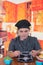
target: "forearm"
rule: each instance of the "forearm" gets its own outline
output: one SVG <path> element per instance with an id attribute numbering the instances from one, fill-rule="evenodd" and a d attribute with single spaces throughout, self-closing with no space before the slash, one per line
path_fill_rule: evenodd
<path id="1" fill-rule="evenodd" d="M 15 52 L 12 51 L 8 51 L 7 55 L 11 57 L 16 57 L 20 55 L 20 51 L 13 51 Z"/>
<path id="2" fill-rule="evenodd" d="M 9 51 L 8 50 L 7 55 L 11 57 L 15 57 L 14 52 L 13 51 Z"/>
<path id="3" fill-rule="evenodd" d="M 33 57 L 37 56 L 40 52 L 42 50 L 33 50 L 32 49 L 31 54 Z"/>
<path id="4" fill-rule="evenodd" d="M 41 49 L 37 50 L 36 51 L 38 55 L 41 51 Z"/>

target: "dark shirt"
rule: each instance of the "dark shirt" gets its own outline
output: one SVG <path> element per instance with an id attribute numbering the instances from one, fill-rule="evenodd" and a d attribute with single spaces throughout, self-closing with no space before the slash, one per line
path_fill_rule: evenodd
<path id="1" fill-rule="evenodd" d="M 41 49 L 38 41 L 37 38 L 29 36 L 28 38 L 22 41 L 21 41 L 19 37 L 15 37 L 17 38 L 11 40 L 9 47 L 9 51 L 13 51 L 17 50 L 22 52 L 25 51 L 37 50 Z"/>

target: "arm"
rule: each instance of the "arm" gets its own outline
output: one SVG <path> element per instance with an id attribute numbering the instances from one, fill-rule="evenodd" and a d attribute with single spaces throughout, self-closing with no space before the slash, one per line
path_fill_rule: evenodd
<path id="1" fill-rule="evenodd" d="M 7 55 L 9 55 L 11 57 L 18 57 L 16 56 L 20 55 L 20 51 L 17 51 L 15 48 L 15 43 L 14 45 L 15 41 L 13 40 L 12 39 L 9 45 L 9 49 Z"/>
<path id="2" fill-rule="evenodd" d="M 31 52 L 33 57 L 34 57 L 40 53 L 41 49 L 40 45 L 37 39 L 38 38 L 34 38 L 34 48 Z"/>
<path id="3" fill-rule="evenodd" d="M 38 40 L 37 39 L 36 37 L 34 40 L 34 49 L 37 50 L 41 50 L 41 48 Z"/>

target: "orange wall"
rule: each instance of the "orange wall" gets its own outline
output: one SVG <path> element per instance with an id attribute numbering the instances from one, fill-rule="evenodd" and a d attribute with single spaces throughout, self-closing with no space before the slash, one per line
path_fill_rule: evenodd
<path id="1" fill-rule="evenodd" d="M 26 3 L 20 3 L 22 4 L 18 4 L 17 7 L 17 20 L 24 19 L 26 19 L 26 10 L 27 12 L 26 7 Z"/>
<path id="2" fill-rule="evenodd" d="M 4 20 L 6 22 L 16 22 L 18 20 L 27 18 L 26 17 L 26 10 L 27 12 L 26 7 L 27 7 L 26 3 L 16 4 L 10 3 L 12 2 L 5 1 L 4 4 L 4 6 L 6 13 Z"/>
<path id="3" fill-rule="evenodd" d="M 39 40 L 40 45 L 43 50 L 43 40 Z"/>
<path id="4" fill-rule="evenodd" d="M 17 14 L 17 9 L 16 11 L 17 7 L 16 4 L 6 1 L 4 3 L 4 7 L 6 14 L 4 20 L 6 22 L 15 22 L 17 17 L 16 18 Z"/>

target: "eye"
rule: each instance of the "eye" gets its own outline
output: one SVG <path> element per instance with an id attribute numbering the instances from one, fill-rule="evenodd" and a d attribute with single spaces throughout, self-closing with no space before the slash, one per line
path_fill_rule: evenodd
<path id="1" fill-rule="evenodd" d="M 19 31 L 22 32 L 24 31 Z"/>
<path id="2" fill-rule="evenodd" d="M 28 32 L 28 30 L 25 30 L 25 32 Z"/>

